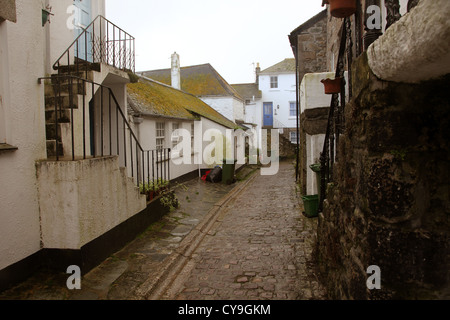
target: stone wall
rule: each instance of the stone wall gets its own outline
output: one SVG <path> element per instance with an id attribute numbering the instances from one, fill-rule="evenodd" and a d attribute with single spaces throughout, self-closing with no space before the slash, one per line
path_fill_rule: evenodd
<path id="1" fill-rule="evenodd" d="M 330 298 L 339 299 L 450 299 L 450 218 L 450 174 L 449 169 L 450 151 L 450 102 L 448 95 L 450 76 L 418 84 L 407 84 L 382 81 L 375 77 L 368 65 L 365 53 L 353 65 L 353 78 L 354 98 L 347 106 L 345 115 L 347 128 L 339 146 L 341 161 L 335 167 L 334 183 L 328 185 L 327 199 L 319 219 L 318 236 L 316 251 L 323 283 L 327 285 Z M 381 290 L 369 290 L 366 285 L 367 267 L 377 265 L 381 270 Z"/>

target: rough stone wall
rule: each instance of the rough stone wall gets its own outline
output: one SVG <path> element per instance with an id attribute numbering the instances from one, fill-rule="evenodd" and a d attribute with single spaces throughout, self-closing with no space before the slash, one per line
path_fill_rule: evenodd
<path id="1" fill-rule="evenodd" d="M 310 27 L 302 31 L 298 36 L 298 50 L 299 78 L 300 82 L 304 75 L 308 73 L 322 72 L 326 70 L 327 64 L 326 58 L 327 40 L 327 18 L 320 20 Z"/>
<path id="2" fill-rule="evenodd" d="M 450 299 L 450 168 L 450 100 L 448 96 L 450 76 L 416 85 L 388 82 L 377 79 L 368 67 L 367 56 L 364 54 L 354 62 L 353 71 L 354 99 L 347 105 L 345 114 L 347 127 L 339 145 L 340 161 L 335 167 L 334 184 L 329 184 L 323 215 L 319 217 L 318 239 L 316 251 L 322 277 L 331 298 L 340 299 Z M 368 278 L 367 267 L 377 265 L 381 270 L 381 290 L 368 290 L 366 284 Z"/>

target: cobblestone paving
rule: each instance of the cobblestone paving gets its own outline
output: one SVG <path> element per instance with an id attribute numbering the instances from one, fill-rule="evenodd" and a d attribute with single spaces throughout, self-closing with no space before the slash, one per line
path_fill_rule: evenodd
<path id="1" fill-rule="evenodd" d="M 258 300 L 262 299 L 279 300 L 315 300 L 326 299 L 326 295 L 315 274 L 312 259 L 313 244 L 316 227 L 316 219 L 311 220 L 301 214 L 301 204 L 295 188 L 294 169 L 289 162 L 280 165 L 280 173 L 275 176 L 258 176 L 230 203 L 216 225 L 207 235 L 172 286 L 166 292 L 162 299 L 197 300 L 226 300 L 230 299 L 245 300 Z"/>

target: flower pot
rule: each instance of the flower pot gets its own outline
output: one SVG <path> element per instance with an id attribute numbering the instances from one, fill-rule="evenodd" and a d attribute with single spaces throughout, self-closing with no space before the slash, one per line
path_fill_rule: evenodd
<path id="1" fill-rule="evenodd" d="M 330 12 L 333 17 L 339 18 L 343 18 L 348 17 L 352 15 L 356 12 L 356 0 L 327 0 L 330 6 Z"/>
<path id="2" fill-rule="evenodd" d="M 321 81 L 324 85 L 325 90 L 325 94 L 339 94 L 341 91 L 341 87 L 342 79 L 343 78 L 339 77 L 335 79 L 325 79 Z"/>

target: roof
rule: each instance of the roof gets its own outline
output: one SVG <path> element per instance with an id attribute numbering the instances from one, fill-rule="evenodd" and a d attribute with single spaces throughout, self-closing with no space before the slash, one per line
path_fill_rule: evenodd
<path id="1" fill-rule="evenodd" d="M 232 84 L 231 86 L 238 92 L 240 96 L 246 100 L 252 100 L 253 98 L 257 99 L 261 99 L 262 97 L 262 91 L 259 90 L 258 85 L 259 84 L 253 83 L 249 83 L 245 84 Z"/>
<path id="2" fill-rule="evenodd" d="M 296 62 L 294 58 L 288 58 L 264 70 L 259 75 L 270 74 L 293 73 L 295 73 L 296 69 Z"/>
<path id="3" fill-rule="evenodd" d="M 128 100 L 129 107 L 133 110 L 133 113 L 141 114 L 149 116 L 173 118 L 191 120 L 196 120 L 200 116 L 208 119 L 229 128 L 235 129 L 238 126 L 233 122 L 222 115 L 198 98 L 193 95 L 174 88 L 159 82 L 149 79 L 140 76 L 137 83 L 131 83 L 127 84 Z"/>
<path id="4" fill-rule="evenodd" d="M 199 97 L 212 96 L 232 96 L 240 100 L 244 100 L 242 98 L 228 83 L 210 64 L 203 64 L 194 66 L 184 67 L 181 68 L 181 89 L 184 91 Z M 161 70 L 156 70 L 140 72 L 139 73 L 146 77 L 171 86 L 171 69 L 159 69 Z"/>

